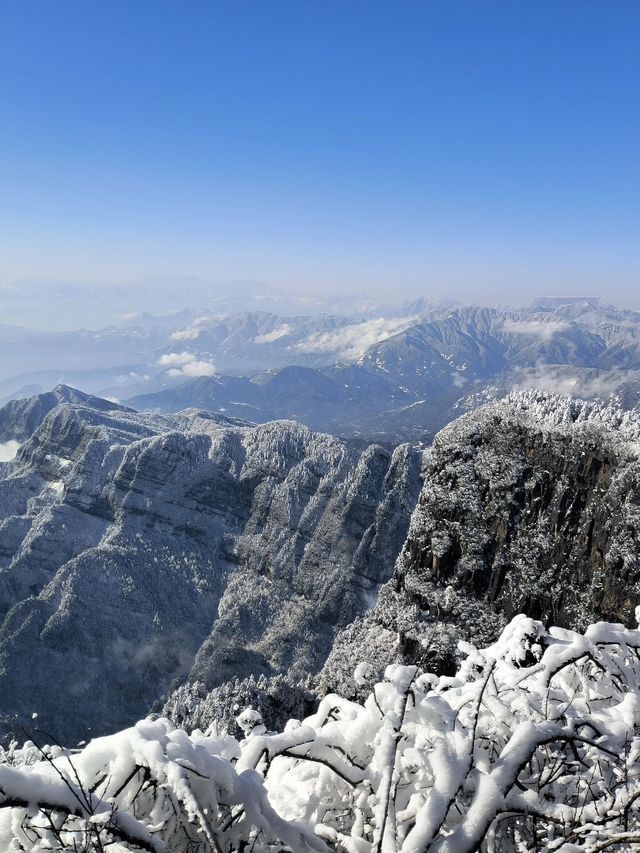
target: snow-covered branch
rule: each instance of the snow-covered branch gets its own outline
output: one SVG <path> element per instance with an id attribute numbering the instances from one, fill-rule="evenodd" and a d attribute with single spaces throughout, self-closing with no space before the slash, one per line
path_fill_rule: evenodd
<path id="1" fill-rule="evenodd" d="M 120 734 L 94 740 L 77 754 L 49 748 L 47 762 L 27 747 L 7 753 L 0 773 L 0 848 L 33 851 L 65 848 L 127 850 L 216 853 L 334 851 L 338 853 L 512 853 L 633 850 L 640 833 L 640 631 L 602 623 L 582 633 L 546 628 L 531 619 L 516 617 L 492 646 L 482 650 L 461 643 L 465 659 L 454 677 L 440 677 L 409 667 L 391 666 L 363 704 L 327 695 L 315 714 L 277 734 L 266 733 L 255 710 L 241 715 L 248 735 L 240 741 L 175 728 L 165 719 L 143 721 Z"/>

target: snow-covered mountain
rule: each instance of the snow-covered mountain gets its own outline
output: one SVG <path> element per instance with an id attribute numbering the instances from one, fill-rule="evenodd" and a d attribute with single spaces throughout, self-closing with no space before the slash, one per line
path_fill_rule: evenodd
<path id="1" fill-rule="evenodd" d="M 520 612 L 560 625 L 583 627 L 602 618 L 630 623 L 640 596 L 640 478 L 640 417 L 633 413 L 534 392 L 524 392 L 465 416 L 440 433 L 426 457 L 425 483 L 396 574 L 406 592 L 438 604 L 442 615 L 455 611 L 457 596 L 480 602 L 510 618 Z M 439 594 L 423 589 L 424 580 L 438 588 Z"/>
<path id="2" fill-rule="evenodd" d="M 350 323 L 292 344 L 287 355 L 303 364 L 304 350 L 309 358 L 305 366 L 276 368 L 248 377 L 218 375 L 200 378 L 158 392 L 130 397 L 129 404 L 143 410 L 166 412 L 194 405 L 259 421 L 288 417 L 333 434 L 393 443 L 407 440 L 428 443 L 442 426 L 482 402 L 500 398 L 516 389 L 536 388 L 587 398 L 615 401 L 631 409 L 640 401 L 640 315 L 587 301 L 541 300 L 535 307 L 518 311 L 475 307 L 421 308 L 431 315 L 393 320 Z M 343 358 L 334 365 L 314 365 L 310 352 L 321 339 L 335 358 L 343 348 Z M 370 336 L 380 338 L 367 346 Z M 407 308 L 419 311 L 422 306 L 414 305 Z"/>
<path id="3" fill-rule="evenodd" d="M 343 687 L 355 657 L 375 661 L 379 670 L 398 653 L 412 660 L 428 657 L 439 671 L 453 672 L 459 638 L 479 643 L 492 640 L 507 620 L 520 613 L 560 626 L 582 629 L 602 619 L 633 625 L 640 596 L 640 412 L 525 390 L 463 416 L 440 432 L 424 457 L 424 485 L 392 580 L 381 592 L 376 609 L 339 636 L 322 678 L 326 688 Z"/>
<path id="4" fill-rule="evenodd" d="M 13 403 L 0 412 L 0 443 L 6 450 L 0 465 L 0 686 L 4 730 L 36 711 L 47 728 L 65 739 L 128 724 L 183 681 L 166 708 L 183 724 L 207 724 L 207 714 L 228 710 L 239 679 L 264 676 L 263 697 L 278 697 L 281 706 L 297 707 L 309 675 L 322 670 L 310 696 L 326 690 L 353 691 L 353 661 L 368 660 L 377 672 L 392 660 L 422 658 L 425 639 L 433 668 L 452 672 L 458 637 L 485 644 L 517 612 L 579 629 L 602 618 L 629 623 L 640 595 L 640 422 L 638 413 L 525 390 L 471 412 L 443 430 L 425 455 L 404 445 L 392 450 L 339 440 L 290 421 L 258 425 L 192 408 L 172 415 L 144 414 L 62 387 L 49 394 Z M 241 688 L 255 696 L 256 681 Z"/>
<path id="5" fill-rule="evenodd" d="M 391 452 L 375 445 L 362 450 L 289 421 L 256 426 L 193 409 L 170 416 L 140 414 L 67 388 L 58 388 L 50 394 L 11 404 L 0 412 L 0 444 L 21 444 L 14 459 L 0 463 L 0 714 L 5 732 L 37 712 L 41 726 L 65 742 L 125 725 L 145 714 L 176 678 L 190 677 L 211 688 L 236 675 L 286 672 L 299 680 L 322 667 L 336 631 L 370 606 L 381 583 L 389 578 L 419 492 L 420 455 L 404 445 Z"/>
<path id="6" fill-rule="evenodd" d="M 134 314 L 114 325 L 96 330 L 87 329 L 55 331 L 0 325 L 0 401 L 43 391 L 59 383 L 73 384 L 95 394 L 118 399 L 176 387 L 195 377 L 229 373 L 235 377 L 291 366 L 319 368 L 359 357 L 371 344 L 387 338 L 415 322 L 416 316 L 397 316 L 366 318 L 347 314 L 285 315 L 262 311 L 221 314 L 205 310 L 186 309 L 169 315 Z"/>
<path id="7" fill-rule="evenodd" d="M 640 400 L 640 315 L 589 300 L 544 300 L 526 309 L 504 309 L 463 306 L 419 300 L 398 307 L 378 306 L 380 313 L 337 304 L 345 313 L 282 313 L 266 310 L 227 312 L 194 306 L 165 314 L 135 313 L 99 330 L 52 331 L 0 326 L 0 402 L 40 393 L 60 383 L 82 387 L 85 391 L 153 412 L 168 412 L 194 406 L 259 422 L 289 417 L 317 430 L 368 441 L 429 443 L 440 428 L 480 402 L 501 398 L 514 389 L 535 388 L 586 398 L 608 399 L 633 408 Z"/>
<path id="8" fill-rule="evenodd" d="M 126 401 L 128 405 L 143 411 L 168 412 L 195 406 L 226 415 L 246 418 L 256 422 L 265 422 L 275 419 L 293 419 L 311 428 L 340 436 L 359 437 L 395 444 L 403 440 L 402 430 L 386 429 L 382 422 L 386 413 L 412 406 L 412 396 L 382 375 L 374 375 L 357 365 L 345 365 L 340 367 L 323 370 L 309 367 L 293 366 L 261 373 L 251 378 L 219 375 L 199 378 L 177 388 L 150 394 L 136 396 Z M 418 439 L 424 435 L 425 427 L 421 426 L 417 432 Z"/>

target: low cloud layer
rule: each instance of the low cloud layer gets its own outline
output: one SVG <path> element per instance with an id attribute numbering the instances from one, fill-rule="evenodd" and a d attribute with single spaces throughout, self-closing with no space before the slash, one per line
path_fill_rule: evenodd
<path id="1" fill-rule="evenodd" d="M 295 349 L 304 352 L 335 353 L 336 357 L 347 360 L 354 360 L 360 357 L 371 346 L 387 339 L 413 325 L 418 321 L 417 317 L 405 318 L 378 318 L 348 325 L 338 329 L 312 335 L 306 340 L 296 344 Z"/>
<path id="2" fill-rule="evenodd" d="M 284 323 L 271 331 L 271 332 L 256 336 L 253 340 L 254 343 L 259 344 L 268 344 L 280 339 L 293 333 L 294 329 L 289 323 Z"/>
<path id="3" fill-rule="evenodd" d="M 0 442 L 0 462 L 4 462 L 12 460 L 16 455 L 20 447 L 20 443 L 14 440 L 10 440 L 5 442 Z"/>
<path id="4" fill-rule="evenodd" d="M 170 368 L 166 371 L 169 377 L 187 377 L 212 376 L 216 374 L 216 370 L 215 366 L 212 362 L 200 359 L 195 355 L 186 351 L 181 353 L 171 353 L 161 356 L 158 363 L 160 366 Z"/>
<path id="5" fill-rule="evenodd" d="M 624 385 L 631 382 L 640 382 L 640 371 L 613 370 L 601 371 L 560 366 L 548 367 L 541 366 L 533 369 L 522 369 L 514 372 L 512 388 L 517 389 L 536 389 L 552 393 L 589 399 L 597 397 L 606 399 L 612 396 Z"/>
<path id="6" fill-rule="evenodd" d="M 176 341 L 181 340 L 192 340 L 198 337 L 202 329 L 211 319 L 205 316 L 197 319 L 187 327 L 184 329 L 174 331 L 171 335 L 171 339 Z"/>
<path id="7" fill-rule="evenodd" d="M 511 334 L 526 335 L 538 338 L 544 340 L 548 340 L 557 333 L 567 331 L 570 327 L 570 323 L 556 320 L 548 320 L 550 321 L 531 319 L 533 320 L 516 320 L 506 319 L 503 325 L 503 331 Z"/>

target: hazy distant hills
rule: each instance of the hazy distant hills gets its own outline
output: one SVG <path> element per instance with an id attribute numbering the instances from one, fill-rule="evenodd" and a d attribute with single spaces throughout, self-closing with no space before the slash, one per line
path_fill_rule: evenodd
<path id="1" fill-rule="evenodd" d="M 417 300 L 396 308 L 365 302 L 344 304 L 345 313 L 279 313 L 260 309 L 227 313 L 191 306 L 165 315 L 131 314 L 114 325 L 97 330 L 45 331 L 22 327 L 0 326 L 0 402 L 42 392 L 62 383 L 148 411 L 169 412 L 193 406 L 257 422 L 286 417 L 336 435 L 395 443 L 407 440 L 427 443 L 438 429 L 465 410 L 519 388 L 535 388 L 587 398 L 614 399 L 628 408 L 637 404 L 640 378 L 640 313 L 610 307 L 591 299 L 541 299 L 526 309 L 501 309 Z M 257 287 L 242 298 L 270 305 L 274 299 Z M 144 291 L 133 288 L 134 302 Z"/>
<path id="2" fill-rule="evenodd" d="M 133 398 L 129 404 L 141 410 L 168 412 L 194 406 L 256 422 L 285 418 L 302 422 L 311 428 L 332 433 L 357 436 L 362 433 L 372 434 L 376 426 L 370 422 L 381 412 L 382 407 L 391 408 L 402 402 L 409 403 L 411 398 L 386 378 L 373 376 L 357 366 L 325 370 L 293 366 L 259 375 L 251 380 L 245 377 L 216 376 L 199 378 L 179 388 Z"/>
<path id="3" fill-rule="evenodd" d="M 394 317 L 366 320 L 353 316 L 327 314 L 319 315 L 282 316 L 262 311 L 220 315 L 205 311 L 184 310 L 172 315 L 158 316 L 142 314 L 131 317 L 117 325 L 96 330 L 46 331 L 26 327 L 0 326 L 0 399 L 18 396 L 28 387 L 31 391 L 44 391 L 59 383 L 73 384 L 92 392 L 116 398 L 175 386 L 189 378 L 217 373 L 248 374 L 289 365 L 321 367 L 358 357 L 369 345 L 410 325 L 416 318 Z"/>
<path id="4" fill-rule="evenodd" d="M 273 313 L 282 316 L 312 316 L 334 313 L 347 316 L 365 316 L 385 314 L 391 309 L 380 300 L 362 293 L 345 293 L 313 294 L 284 291 L 256 281 L 208 281 L 195 276 L 164 276 L 145 277 L 120 283 L 87 282 L 78 284 L 52 281 L 0 285 L 0 315 L 5 323 L 51 330 L 67 330 L 77 328 L 99 329 L 111 325 L 119 325 L 130 317 L 134 319 L 155 317 L 174 316 L 181 312 L 191 312 L 195 318 L 208 313 L 220 316 L 248 312 Z M 424 305 L 427 300 L 416 300 Z"/>
<path id="5" fill-rule="evenodd" d="M 533 309 L 512 311 L 475 307 L 449 309 L 441 316 L 406 322 L 406 326 L 329 367 L 283 367 L 240 379 L 219 375 L 188 381 L 180 387 L 132 397 L 128 404 L 145 410 L 167 412 L 193 405 L 261 422 L 280 417 L 293 418 L 319 430 L 392 442 L 407 440 L 428 441 L 436 430 L 465 410 L 519 388 L 536 387 L 587 398 L 614 399 L 629 408 L 637 405 L 640 370 L 640 316 L 586 301 L 550 306 L 547 300 Z M 323 334 L 334 341 L 370 327 L 370 322 L 338 326 Z"/>

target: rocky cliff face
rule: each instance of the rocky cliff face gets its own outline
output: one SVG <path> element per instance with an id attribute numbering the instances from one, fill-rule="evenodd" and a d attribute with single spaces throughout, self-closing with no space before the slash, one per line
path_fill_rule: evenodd
<path id="1" fill-rule="evenodd" d="M 316 434 L 291 421 L 254 426 L 193 410 L 169 416 L 146 415 L 57 389 L 58 396 L 74 398 L 52 406 L 42 399 L 23 404 L 18 426 L 17 411 L 0 413 L 0 442 L 18 436 L 23 443 L 15 459 L 0 466 L 0 713 L 5 732 L 37 711 L 40 726 L 66 741 L 121 727 L 142 716 L 175 679 L 190 677 L 211 688 L 236 675 L 308 674 L 322 667 L 336 631 L 373 603 L 379 586 L 389 578 L 419 492 L 420 456 L 405 446 L 390 452 L 374 445 L 361 452 L 330 436 Z"/>
<path id="2" fill-rule="evenodd" d="M 562 626 L 580 626 L 602 619 L 629 622 L 640 599 L 640 425 L 636 413 L 624 414 L 598 406 L 526 392 L 462 418 L 439 435 L 427 458 L 424 486 L 397 569 L 396 582 L 421 605 L 433 605 L 432 587 L 443 616 L 451 609 L 445 600 L 463 596 L 479 600 L 509 618 L 520 612 Z"/>
<path id="3" fill-rule="evenodd" d="M 452 666 L 458 638 L 480 642 L 494 637 L 505 621 L 520 612 L 556 625 L 583 628 L 589 623 L 603 619 L 633 624 L 635 607 L 640 603 L 640 420 L 638 414 L 533 392 L 520 392 L 459 419 L 440 433 L 425 457 L 424 484 L 393 579 L 382 592 L 375 610 L 339 637 L 323 676 L 326 689 L 346 680 L 354 656 L 373 656 L 382 665 L 389 656 L 405 655 L 415 660 L 427 655 L 443 670 Z"/>
<path id="4" fill-rule="evenodd" d="M 5 732 L 37 711 L 43 728 L 66 740 L 127 725 L 178 683 L 166 708 L 178 721 L 205 726 L 216 714 L 232 720 L 236 695 L 296 714 L 314 695 L 301 688 L 310 674 L 321 672 L 313 690 L 356 691 L 352 670 L 363 659 L 379 670 L 393 658 L 423 660 L 442 672 L 452 667 L 460 637 L 484 644 L 518 611 L 560 625 L 580 627 L 603 618 L 630 623 L 640 599 L 640 419 L 637 412 L 523 391 L 464 416 L 438 434 L 432 448 L 422 457 L 405 445 L 390 451 L 375 445 L 362 449 L 288 421 L 255 426 L 193 409 L 172 415 L 143 415 L 63 388 L 0 412 L 0 441 L 22 440 L 16 459 L 0 464 L 0 712 Z"/>

